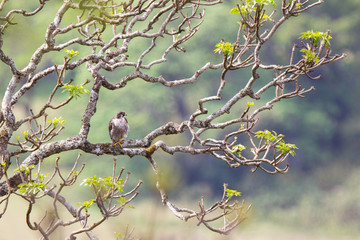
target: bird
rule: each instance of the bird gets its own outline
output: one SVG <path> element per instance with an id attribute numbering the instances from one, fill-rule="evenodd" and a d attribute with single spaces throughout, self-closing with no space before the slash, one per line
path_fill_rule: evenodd
<path id="1" fill-rule="evenodd" d="M 109 125 L 109 133 L 111 140 L 114 145 L 119 144 L 119 145 L 122 149 L 121 140 L 122 140 L 127 137 L 130 128 L 129 126 L 126 117 L 125 119 L 126 113 L 122 111 L 120 111 L 110 120 Z"/>

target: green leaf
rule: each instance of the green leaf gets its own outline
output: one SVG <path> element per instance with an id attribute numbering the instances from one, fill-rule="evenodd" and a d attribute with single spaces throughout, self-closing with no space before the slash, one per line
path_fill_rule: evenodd
<path id="1" fill-rule="evenodd" d="M 305 53 L 305 54 L 301 56 L 306 60 L 306 63 L 310 63 L 315 62 L 317 64 L 319 62 L 319 58 L 320 57 L 316 56 L 316 53 L 310 50 L 306 49 L 302 49 L 299 51 Z"/>
<path id="2" fill-rule="evenodd" d="M 79 185 L 92 186 L 97 186 L 99 185 L 99 181 L 97 177 L 96 176 L 95 174 L 93 177 L 84 179 L 82 183 Z"/>
<path id="3" fill-rule="evenodd" d="M 263 14 L 262 20 L 271 20 L 269 21 L 274 20 L 268 16 L 269 15 Z"/>
<path id="4" fill-rule="evenodd" d="M 21 173 L 22 171 L 25 175 L 26 177 L 30 172 L 35 166 L 36 165 L 31 165 L 29 166 L 20 166 Z M 18 172 L 19 172 L 19 168 L 18 168 L 13 171 Z"/>
<path id="5" fill-rule="evenodd" d="M 246 2 L 242 2 L 242 5 L 239 7 L 235 7 L 230 10 L 230 13 L 233 14 L 240 14 L 246 19 L 248 18 L 249 14 L 250 14 L 258 9 L 271 4 L 275 9 L 276 5 L 276 2 L 275 4 L 274 0 L 246 0 Z M 271 19 L 265 15 L 263 19 Z"/>
<path id="6" fill-rule="evenodd" d="M 298 149 L 295 144 L 285 143 L 284 139 L 283 141 L 284 135 L 282 134 L 278 134 L 274 131 L 271 132 L 267 130 L 263 130 L 265 131 L 259 131 L 255 133 L 255 137 L 263 139 L 265 139 L 265 144 L 276 143 L 275 148 L 276 146 L 276 150 L 281 152 L 281 154 L 287 154 L 288 152 L 293 156 L 295 156 L 295 152 L 294 149 Z"/>
<path id="7" fill-rule="evenodd" d="M 86 211 L 89 209 L 94 202 L 94 200 L 92 199 L 87 201 L 77 203 L 77 205 L 79 205 L 84 206 Z"/>
<path id="8" fill-rule="evenodd" d="M 70 59 L 74 56 L 78 56 L 79 54 L 79 52 L 77 51 L 72 50 L 74 49 L 69 50 L 65 48 L 64 51 L 68 54 L 68 58 Z"/>
<path id="9" fill-rule="evenodd" d="M 119 240 L 121 238 L 122 240 L 125 236 L 125 235 L 118 232 L 115 232 L 116 239 Z"/>
<path id="10" fill-rule="evenodd" d="M 254 105 L 254 102 L 247 102 L 247 107 L 249 108 Z"/>
<path id="11" fill-rule="evenodd" d="M 126 199 L 123 197 L 121 197 L 115 201 L 119 202 L 121 204 L 125 203 Z"/>
<path id="12" fill-rule="evenodd" d="M 240 11 L 238 7 L 235 7 L 231 9 L 230 12 L 232 14 L 240 14 Z"/>
<path id="13" fill-rule="evenodd" d="M 42 188 L 47 187 L 47 185 L 42 182 L 30 182 L 28 183 L 22 183 L 18 185 L 18 190 L 21 194 L 34 196 L 35 195 L 39 192 L 44 192 Z"/>
<path id="14" fill-rule="evenodd" d="M 330 47 L 330 39 L 332 39 L 332 37 L 326 32 L 314 32 L 311 30 L 312 31 L 302 32 L 300 37 L 298 38 L 301 39 L 309 40 L 314 47 L 317 47 L 322 43 L 326 44 L 324 45 Z"/>
<path id="15" fill-rule="evenodd" d="M 240 157 L 241 157 L 241 152 L 247 148 L 245 146 L 241 144 L 236 144 L 238 145 L 234 145 L 232 148 L 232 152 L 235 153 Z"/>
<path id="16" fill-rule="evenodd" d="M 229 200 L 234 196 L 241 196 L 241 192 L 239 192 L 235 190 L 230 189 L 226 189 L 225 192 L 226 196 L 225 194 L 226 198 L 228 198 Z"/>
<path id="17" fill-rule="evenodd" d="M 233 54 L 234 52 L 234 44 L 232 44 L 228 42 L 220 41 L 222 42 L 220 42 L 215 45 L 216 49 L 213 51 L 216 53 L 223 53 L 223 55 L 227 56 Z"/>
<path id="18" fill-rule="evenodd" d="M 41 183 L 45 178 L 46 177 L 50 174 L 49 173 L 45 174 L 40 174 L 36 173 L 32 175 L 36 178 L 38 178 L 38 179 Z"/>
<path id="19" fill-rule="evenodd" d="M 75 97 L 76 99 L 81 96 L 81 95 L 85 93 L 85 94 L 89 95 L 89 90 L 88 90 L 83 86 L 85 85 L 75 85 L 69 84 L 62 87 L 60 88 L 65 89 L 62 92 L 62 93 L 67 91 L 68 92 L 69 92 L 70 97 L 74 98 Z"/>
<path id="20" fill-rule="evenodd" d="M 57 126 L 65 124 L 65 120 L 63 120 L 61 116 L 58 118 L 54 118 L 47 121 L 53 125 L 53 128 L 56 128 Z"/>
<path id="21" fill-rule="evenodd" d="M 294 149 L 299 149 L 293 144 L 283 142 L 279 142 L 279 144 L 275 147 L 278 149 L 276 150 L 281 152 L 281 154 L 285 154 L 289 152 L 293 157 L 295 156 L 295 152 Z"/>
<path id="22" fill-rule="evenodd" d="M 285 136 L 282 134 L 278 134 L 274 131 L 271 132 L 267 130 L 263 130 L 265 131 L 259 131 L 255 133 L 255 137 L 258 138 L 265 139 L 265 144 L 267 144 L 277 142 L 283 138 Z"/>
<path id="23" fill-rule="evenodd" d="M 4 171 L 6 167 L 6 162 L 2 162 L 1 165 L 3 169 Z"/>
<path id="24" fill-rule="evenodd" d="M 105 178 L 98 177 L 97 178 L 95 174 L 93 177 L 85 179 L 80 185 L 91 186 L 95 188 L 95 193 L 97 194 L 102 191 L 106 192 L 110 190 L 111 189 L 121 192 L 123 191 L 123 185 L 124 181 L 121 179 L 115 182 L 111 176 L 103 177 Z"/>
<path id="25" fill-rule="evenodd" d="M 27 129 L 26 131 L 22 131 L 22 133 L 24 137 L 25 140 L 28 136 L 29 132 Z"/>

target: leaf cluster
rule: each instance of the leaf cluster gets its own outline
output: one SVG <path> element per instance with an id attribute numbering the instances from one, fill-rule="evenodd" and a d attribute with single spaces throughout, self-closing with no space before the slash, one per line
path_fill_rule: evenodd
<path id="1" fill-rule="evenodd" d="M 45 187 L 47 187 L 47 185 L 40 181 L 38 182 L 36 182 L 22 183 L 18 185 L 19 189 L 18 190 L 21 194 L 34 196 L 35 195 L 40 192 L 44 192 L 43 189 Z"/>
<path id="2" fill-rule="evenodd" d="M 102 200 L 106 200 L 115 196 L 115 194 L 120 193 L 124 191 L 123 188 L 125 184 L 123 179 L 114 179 L 114 178 L 110 176 L 104 177 L 98 177 L 95 175 L 92 177 L 84 179 L 82 183 L 80 185 L 88 186 L 92 187 L 94 193 L 95 193 L 96 197 L 102 199 Z M 89 210 L 90 206 L 94 203 L 94 200 L 88 200 L 90 201 L 86 201 L 78 203 L 78 205 L 86 206 L 84 207 Z M 118 196 L 116 201 L 121 204 L 123 204 L 127 201 L 124 197 Z"/>
<path id="3" fill-rule="evenodd" d="M 122 179 L 114 180 L 111 176 L 103 177 L 105 178 L 100 177 L 96 177 L 96 175 L 92 176 L 94 177 L 84 179 L 81 185 L 94 187 L 93 188 L 96 190 L 97 194 L 99 192 L 108 191 L 111 189 L 115 189 L 120 192 L 124 191 L 123 190 L 124 182 Z"/>
<path id="4" fill-rule="evenodd" d="M 69 92 L 70 97 L 73 98 L 77 99 L 79 97 L 83 94 L 85 94 L 89 95 L 89 90 L 84 87 L 86 86 L 82 85 L 78 85 L 68 84 L 60 88 L 65 89 L 61 92 Z"/>
<path id="5" fill-rule="evenodd" d="M 245 0 L 247 1 L 241 0 L 241 4 L 236 7 L 232 8 L 230 11 L 230 13 L 235 15 L 237 14 L 241 15 L 244 19 L 244 20 L 248 19 L 251 14 L 257 11 L 259 12 L 265 7 L 263 6 L 272 5 L 275 9 L 276 5 L 277 4 L 273 1 L 275 0 Z M 270 20 L 270 17 L 263 13 L 262 20 L 265 19 Z"/>
<path id="6" fill-rule="evenodd" d="M 15 134 L 16 142 L 11 144 L 14 145 L 19 146 L 19 150 L 13 153 L 14 156 L 18 153 L 29 152 L 33 151 L 37 149 L 44 143 L 48 142 L 56 136 L 64 129 L 65 120 L 61 117 L 47 120 L 47 114 L 45 114 L 43 124 L 41 124 L 35 119 L 29 121 L 29 130 L 25 130 L 21 131 L 21 133 L 23 138 L 22 142 L 19 134 L 17 137 Z"/>
<path id="7" fill-rule="evenodd" d="M 25 140 L 27 139 L 29 135 L 29 131 L 27 130 L 25 130 L 21 132 Z M 15 137 L 17 138 L 18 141 L 20 137 L 20 136 Z"/>
<path id="8" fill-rule="evenodd" d="M 26 178 L 31 172 L 31 171 L 35 166 L 36 165 L 25 166 L 21 165 L 20 168 L 15 169 L 15 172 L 22 172 L 25 176 Z"/>
<path id="9" fill-rule="evenodd" d="M 18 192 L 23 195 L 28 196 L 34 196 L 39 193 L 39 192 L 44 193 L 44 188 L 48 187 L 46 183 L 44 183 L 45 179 L 49 174 L 48 173 L 44 174 L 38 173 L 31 174 L 32 169 L 36 166 L 35 165 L 31 165 L 29 166 L 20 166 L 20 171 L 18 167 L 15 171 L 17 172 L 21 171 L 21 173 L 26 179 L 26 181 L 18 185 Z"/>
<path id="10" fill-rule="evenodd" d="M 49 119 L 48 122 L 52 124 L 54 129 L 55 128 L 56 128 L 60 125 L 61 125 L 65 124 L 65 120 L 60 116 L 61 117 L 57 118 L 56 117 L 52 119 Z"/>
<path id="11" fill-rule="evenodd" d="M 312 30 L 306 32 L 302 32 L 300 37 L 298 38 L 308 40 L 310 41 L 312 46 L 316 47 L 320 46 L 321 43 L 324 43 L 325 46 L 329 46 L 330 48 L 330 39 L 332 39 L 332 38 L 328 32 L 315 32 Z"/>
<path id="12" fill-rule="evenodd" d="M 94 199 L 89 199 L 91 200 L 80 202 L 78 202 L 77 205 L 79 205 L 84 206 L 84 207 L 86 211 L 89 210 L 89 209 L 92 205 L 94 203 Z"/>
<path id="13" fill-rule="evenodd" d="M 79 54 L 79 52 L 77 51 L 72 50 L 74 49 L 69 50 L 65 48 L 64 50 L 67 54 L 68 55 L 68 59 L 70 59 L 74 56 L 78 56 Z"/>
<path id="14" fill-rule="evenodd" d="M 233 54 L 234 52 L 234 44 L 233 44 L 229 42 L 224 42 L 222 39 L 222 41 L 218 43 L 214 46 L 217 48 L 213 51 L 216 53 L 223 53 L 224 56 L 228 56 Z"/>
<path id="15" fill-rule="evenodd" d="M 235 191 L 237 190 L 229 189 L 227 188 L 225 191 L 225 197 L 228 198 L 229 201 L 233 196 L 241 196 L 241 192 Z"/>
<path id="16" fill-rule="evenodd" d="M 311 30 L 312 31 L 302 32 L 300 37 L 298 38 L 308 40 L 310 41 L 310 45 L 309 45 L 305 48 L 301 49 L 300 52 L 305 53 L 301 56 L 306 60 L 306 63 L 310 63 L 315 62 L 317 65 L 319 62 L 319 54 L 315 51 L 322 45 L 329 48 L 330 48 L 330 39 L 333 39 L 332 38 L 328 32 L 315 32 Z"/>
<path id="17" fill-rule="evenodd" d="M 265 141 L 265 144 L 268 145 L 273 145 L 275 146 L 277 151 L 281 152 L 281 155 L 285 155 L 285 154 L 289 153 L 293 156 L 295 156 L 295 150 L 293 149 L 298 149 L 295 144 L 285 143 L 284 139 L 283 141 L 284 135 L 282 134 L 278 134 L 274 131 L 265 130 L 263 131 L 259 131 L 255 133 L 255 137 Z"/>
<path id="18" fill-rule="evenodd" d="M 238 145 L 234 145 L 232 148 L 232 151 L 238 155 L 238 157 L 239 157 L 243 156 L 241 154 L 242 151 L 246 149 L 246 146 L 245 146 L 241 144 L 236 144 Z"/>
<path id="19" fill-rule="evenodd" d="M 313 51 L 309 49 L 304 49 L 306 48 L 302 49 L 301 48 L 300 52 L 305 53 L 301 56 L 306 60 L 306 63 L 310 63 L 315 62 L 317 65 L 319 61 L 319 57 L 317 56 L 316 52 Z"/>

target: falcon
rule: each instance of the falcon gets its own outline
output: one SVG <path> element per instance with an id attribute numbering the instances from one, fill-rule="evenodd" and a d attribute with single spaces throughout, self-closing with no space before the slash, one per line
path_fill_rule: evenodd
<path id="1" fill-rule="evenodd" d="M 119 144 L 119 145 L 122 149 L 121 140 L 127 137 L 129 131 L 129 127 L 126 117 L 125 119 L 126 113 L 122 111 L 120 111 L 110 120 L 109 125 L 109 132 L 111 140 L 114 145 Z"/>

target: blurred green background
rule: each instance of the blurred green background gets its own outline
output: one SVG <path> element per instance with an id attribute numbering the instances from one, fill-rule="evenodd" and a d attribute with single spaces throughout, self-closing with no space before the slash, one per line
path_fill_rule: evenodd
<path id="1" fill-rule="evenodd" d="M 274 130 L 285 135 L 288 142 L 295 143 L 299 148 L 295 157 L 290 160 L 290 172 L 273 176 L 258 171 L 252 174 L 249 168 L 229 169 L 225 163 L 208 156 L 190 156 L 182 154 L 168 155 L 159 153 L 155 156 L 168 179 L 170 198 L 179 203 L 196 208 L 197 202 L 203 194 L 209 201 L 221 198 L 223 182 L 228 183 L 230 188 L 239 190 L 248 204 L 252 203 L 253 207 L 248 220 L 229 236 L 222 236 L 207 232 L 203 226 L 196 227 L 196 222 L 183 223 L 162 206 L 159 195 L 154 189 L 153 173 L 149 164 L 142 158 L 119 157 L 118 165 L 131 172 L 131 184 L 135 184 L 139 179 L 145 180 L 133 210 L 129 210 L 94 232 L 102 239 L 115 239 L 114 232 L 125 232 L 125 227 L 134 228 L 133 237 L 144 239 L 339 239 L 356 239 L 360 234 L 360 164 L 358 152 L 360 146 L 359 75 L 360 46 L 358 42 L 360 30 L 360 4 L 356 1 L 325 0 L 323 4 L 289 21 L 279 29 L 273 40 L 266 45 L 262 57 L 264 63 L 285 64 L 289 57 L 292 44 L 306 30 L 322 31 L 331 30 L 333 53 L 346 53 L 347 57 L 343 60 L 323 67 L 315 73 L 323 75 L 320 80 L 301 79 L 303 86 L 314 85 L 317 90 L 308 94 L 305 99 L 291 99 L 275 105 L 273 111 L 264 113 L 258 128 Z M 107 125 L 112 116 L 120 110 L 127 112 L 131 129 L 128 139 L 141 138 L 153 129 L 171 120 L 177 122 L 182 121 L 197 108 L 197 100 L 216 92 L 219 82 L 220 71 L 208 71 L 195 84 L 168 89 L 159 84 L 150 84 L 137 80 L 130 82 L 125 88 L 118 91 L 101 90 L 96 114 L 93 119 L 89 138 L 90 142 L 109 142 Z M 224 4 L 208 9 L 201 29 L 190 44 L 185 45 L 187 52 L 171 54 L 167 63 L 154 69 L 149 73 L 174 79 L 191 76 L 196 68 L 209 61 L 218 62 L 221 57 L 213 52 L 214 46 L 222 38 L 230 42 L 235 40 L 237 27 L 236 18 L 228 13 L 236 2 L 227 0 Z M 9 56 L 13 56 L 19 68 L 24 67 L 32 53 L 43 41 L 44 31 L 60 1 L 50 1 L 37 17 L 23 19 L 16 16 L 17 24 L 6 29 L 4 37 L 4 50 Z M 25 203 L 14 197 L 7 213 L 0 221 L 0 240 L 19 239 L 25 236 L 29 239 L 38 239 L 38 234 L 26 229 L 24 213 Z M 59 112 L 49 111 L 49 117 L 63 117 L 66 121 L 66 127 L 61 136 L 71 136 L 78 133 L 82 114 L 88 100 L 85 96 L 70 103 Z M 48 92 L 54 85 L 56 79 L 52 76 L 45 79 L 25 96 L 15 110 L 18 118 L 25 115 L 31 107 L 35 112 L 48 97 Z M 87 163 L 83 178 L 94 175 L 106 176 L 111 174 L 113 156 L 98 157 L 84 154 L 81 160 Z M 250 69 L 230 73 L 223 98 L 228 99 L 247 80 L 250 73 Z M 73 77 L 76 84 L 80 84 L 90 77 L 84 66 L 67 73 L 67 78 Z M 71 167 L 78 153 L 74 151 L 60 155 L 62 167 Z M 77 185 L 76 190 L 79 194 L 68 193 L 74 202 L 83 201 L 91 197 L 88 192 Z M 10 74 L 4 64 L 0 64 L 1 79 L 0 83 L 1 95 L 9 80 Z M 111 73 L 104 73 L 108 80 L 116 83 L 129 69 L 119 69 Z M 48 56 L 43 62 L 43 67 L 56 63 L 60 64 L 65 54 L 60 53 L 56 56 Z M 140 42 L 131 46 L 130 58 L 137 55 L 149 45 Z M 44 167 L 50 169 L 54 166 L 56 156 L 48 158 Z M 173 137 L 168 139 L 170 144 L 185 144 L 184 139 Z M 30 8 L 38 1 L 22 1 L 21 6 Z M 87 49 L 72 46 L 82 54 L 86 54 Z M 264 82 L 272 74 L 264 72 L 261 76 Z M 161 43 L 160 48 L 150 56 L 161 56 Z M 58 93 L 56 101 L 60 102 L 65 96 Z M 58 239 L 64 239 L 59 230 Z M 209 109 L 218 107 L 214 103 Z"/>

